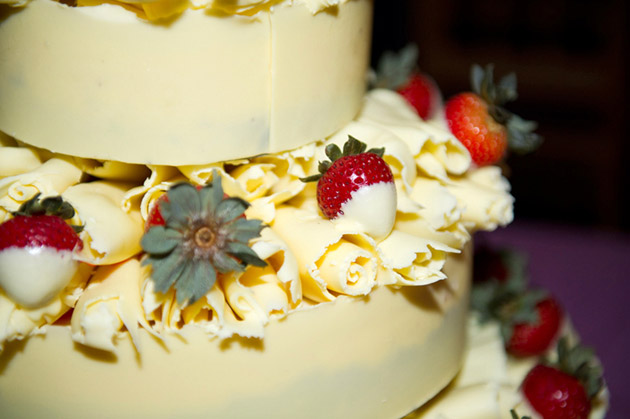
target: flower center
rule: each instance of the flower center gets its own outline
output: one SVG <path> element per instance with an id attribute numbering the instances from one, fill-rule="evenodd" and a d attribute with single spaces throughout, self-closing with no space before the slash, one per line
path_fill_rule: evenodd
<path id="1" fill-rule="evenodd" d="M 210 228 L 206 226 L 202 226 L 202 227 L 198 229 L 195 233 L 194 238 L 195 244 L 199 247 L 203 248 L 207 248 L 211 247 L 215 240 L 216 235 Z"/>

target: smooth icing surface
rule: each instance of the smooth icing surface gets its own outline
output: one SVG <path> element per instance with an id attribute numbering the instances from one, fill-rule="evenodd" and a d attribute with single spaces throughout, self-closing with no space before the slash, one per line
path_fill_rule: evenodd
<path id="1" fill-rule="evenodd" d="M 0 130 L 24 142 L 56 152 L 77 156 L 127 162 L 176 165 L 202 164 L 291 149 L 324 138 L 340 128 L 357 114 L 364 94 L 369 51 L 372 5 L 370 0 L 351 1 L 314 14 L 307 7 L 279 4 L 250 16 L 213 14 L 201 9 L 189 9 L 165 22 L 147 22 L 120 6 L 106 4 L 84 7 L 70 7 L 48 0 L 34 0 L 17 9 L 4 8 L 0 26 L 0 95 L 5 105 L 0 113 Z"/>
<path id="2" fill-rule="evenodd" d="M 141 358 L 127 336 L 119 340 L 116 353 L 112 354 L 73 344 L 68 326 L 48 326 L 43 334 L 7 346 L 0 365 L 0 404 L 8 417 L 120 417 L 194 417 L 257 418 L 261 415 L 278 418 L 310 417 L 315 418 L 398 418 L 426 401 L 448 383 L 459 369 L 464 348 L 470 274 L 471 251 L 463 255 L 450 257 L 446 268 L 450 278 L 432 286 L 394 288 L 380 287 L 365 298 L 339 298 L 332 302 L 299 309 L 284 319 L 269 322 L 264 341 L 237 338 L 224 341 L 211 340 L 196 326 L 185 327 L 175 335 L 168 333 L 158 339 L 142 330 L 140 334 Z M 64 391 L 49 391 L 59 387 Z"/>

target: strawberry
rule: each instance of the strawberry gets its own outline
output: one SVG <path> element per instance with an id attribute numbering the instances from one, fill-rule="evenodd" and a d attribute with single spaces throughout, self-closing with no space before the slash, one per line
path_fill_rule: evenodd
<path id="1" fill-rule="evenodd" d="M 475 261 L 489 259 L 490 263 L 485 270 L 482 264 L 476 271 L 480 276 L 473 287 L 471 305 L 479 313 L 482 321 L 494 320 L 499 322 L 507 352 L 517 356 L 530 356 L 543 354 L 551 345 L 557 336 L 561 328 L 563 313 L 557 302 L 541 290 L 527 288 L 526 265 L 524 258 L 516 252 L 504 250 L 499 252 L 480 248 Z"/>
<path id="2" fill-rule="evenodd" d="M 588 418 L 590 410 L 590 404 L 583 386 L 576 378 L 557 369 L 543 365 L 536 365 L 527 375 L 522 385 L 523 391 L 529 402 L 536 411 L 542 415 L 543 419 L 549 418 L 558 419 L 571 419 Z"/>
<path id="3" fill-rule="evenodd" d="M 545 419 L 587 419 L 591 409 L 591 401 L 600 391 L 603 385 L 601 368 L 594 359 L 594 354 L 591 349 L 578 345 L 570 347 L 566 338 L 561 338 L 557 347 L 557 363 L 539 364 L 531 369 L 523 381 L 521 388 L 524 395 L 531 406 Z"/>
<path id="4" fill-rule="evenodd" d="M 145 232 L 149 230 L 151 227 L 156 226 L 164 225 L 165 221 L 160 210 L 160 206 L 162 202 L 168 202 L 168 195 L 165 193 L 158 198 L 151 206 L 150 210 L 145 223 Z"/>
<path id="5" fill-rule="evenodd" d="M 53 215 L 35 215 L 31 216 L 19 215 L 0 224 L 0 251 L 11 247 L 22 248 L 35 248 L 46 247 L 60 251 L 72 251 L 75 249 L 80 250 L 82 247 L 82 242 L 73 228 L 64 221 L 61 217 Z"/>
<path id="6" fill-rule="evenodd" d="M 65 220 L 74 216 L 74 209 L 59 197 L 51 197 L 41 200 L 37 196 L 22 205 L 18 211 L 13 213 L 14 217 L 0 224 L 0 285 L 8 296 L 16 303 L 29 308 L 39 307 L 46 303 L 65 287 L 72 278 L 77 268 L 77 263 L 74 259 L 74 253 L 82 249 L 83 244 L 77 233 L 81 229 L 70 226 Z"/>
<path id="7" fill-rule="evenodd" d="M 410 44 L 398 52 L 387 51 L 379 61 L 374 83 L 374 87 L 395 90 L 404 97 L 407 101 L 416 111 L 421 118 L 426 120 L 434 116 L 437 110 L 441 107 L 442 101 L 441 93 L 435 81 L 428 75 L 415 69 L 418 57 L 418 51 L 416 45 Z"/>
<path id="8" fill-rule="evenodd" d="M 533 132 L 537 125 L 533 122 L 524 120 L 503 108 L 504 104 L 517 98 L 515 74 L 510 74 L 504 77 L 495 85 L 493 79 L 493 67 L 489 64 L 485 70 L 476 65 L 472 67 L 471 76 L 473 91 L 457 94 L 446 102 L 445 113 L 448 125 L 453 134 L 468 150 L 474 163 L 479 166 L 497 163 L 505 156 L 508 148 L 523 153 L 531 151 L 541 143 L 541 137 Z"/>
<path id="9" fill-rule="evenodd" d="M 336 144 L 331 144 L 326 147 L 326 154 L 331 160 L 318 163 L 320 174 L 301 179 L 305 182 L 317 181 L 317 198 L 319 207 L 326 218 L 348 223 L 354 228 L 377 237 L 384 237 L 390 232 L 395 218 L 396 206 L 396 191 L 392 171 L 382 157 L 384 149 L 371 149 L 366 151 L 367 146 L 350 135 L 349 140 L 345 143 L 343 153 Z"/>
<path id="10" fill-rule="evenodd" d="M 520 357 L 539 355 L 545 352 L 550 346 L 558 334 L 562 323 L 563 313 L 558 303 L 552 297 L 548 297 L 538 302 L 535 306 L 537 321 L 528 323 L 526 322 L 514 324 L 511 336 L 506 345 L 507 352 Z"/>
<path id="11" fill-rule="evenodd" d="M 473 93 L 461 93 L 448 100 L 445 108 L 446 116 L 450 130 L 455 136 L 469 151 L 472 159 L 478 166 L 482 166 L 495 163 L 503 158 L 507 149 L 507 129 L 503 125 L 498 123 L 490 116 L 487 103 L 479 96 Z"/>
<path id="12" fill-rule="evenodd" d="M 402 95 L 407 101 L 416 111 L 423 120 L 429 119 L 435 115 L 436 110 L 441 102 L 441 96 L 438 88 L 434 80 L 429 76 L 423 73 L 416 72 L 412 74 L 407 83 L 397 89 L 398 93 Z"/>

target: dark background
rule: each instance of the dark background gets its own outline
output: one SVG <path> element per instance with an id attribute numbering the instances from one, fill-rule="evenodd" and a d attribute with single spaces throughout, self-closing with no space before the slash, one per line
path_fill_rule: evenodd
<path id="1" fill-rule="evenodd" d="M 627 100 L 630 96 L 628 46 L 629 1 L 617 0 L 588 1 L 579 0 L 375 0 L 373 66 L 385 50 L 398 50 L 411 41 L 420 46 L 419 69 L 434 77 L 446 98 L 469 88 L 469 69 L 472 64 L 495 63 L 495 77 L 515 71 L 519 82 L 519 99 L 507 108 L 526 119 L 539 121 L 538 133 L 546 137 L 542 147 L 528 156 L 508 156 L 506 167 L 515 199 L 515 222 L 507 228 L 475 236 L 476 242 L 511 248 L 525 253 L 529 259 L 529 275 L 532 285 L 546 289 L 561 302 L 586 345 L 593 347 L 602 361 L 611 399 L 607 419 L 630 418 L 630 400 L 627 389 L 630 366 L 628 361 L 630 305 L 630 219 L 628 210 L 630 189 L 629 141 L 630 107 Z"/>
<path id="2" fill-rule="evenodd" d="M 469 88 L 469 69 L 472 64 L 494 63 L 496 78 L 513 71 L 517 73 L 519 85 L 519 99 L 507 108 L 523 117 L 539 123 L 538 133 L 545 137 L 544 145 L 532 154 L 525 156 L 510 155 L 507 162 L 516 203 L 515 210 L 517 219 L 529 219 L 592 227 L 605 230 L 630 231 L 630 218 L 626 216 L 630 190 L 630 169 L 626 161 L 630 148 L 627 124 L 630 116 L 627 98 L 630 92 L 627 80 L 628 68 L 628 4 L 621 0 L 588 1 L 584 0 L 409 0 L 405 1 L 375 0 L 373 64 L 385 50 L 398 50 L 411 40 L 420 48 L 419 68 L 434 77 L 446 98 Z"/>

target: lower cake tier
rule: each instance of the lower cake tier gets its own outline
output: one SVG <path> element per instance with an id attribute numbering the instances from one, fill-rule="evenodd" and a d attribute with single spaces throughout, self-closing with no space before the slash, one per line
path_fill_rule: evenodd
<path id="1" fill-rule="evenodd" d="M 130 339 L 119 340 L 116 355 L 72 343 L 69 326 L 55 325 L 47 327 L 42 334 L 8 344 L 0 363 L 0 405 L 6 417 L 60 417 L 69 418 L 118 417 L 257 418 L 262 417 L 287 418 L 399 418 L 427 402 L 450 382 L 460 369 L 464 357 L 471 271 L 471 252 L 469 247 L 461 255 L 450 255 L 445 268 L 448 279 L 427 286 L 402 288 L 380 287 L 364 298 L 339 297 L 332 302 L 300 309 L 283 319 L 269 323 L 264 340 L 233 338 L 222 341 L 212 340 L 194 327 L 185 327 L 177 334 L 163 336 L 161 340 L 144 332 L 137 352 Z"/>

